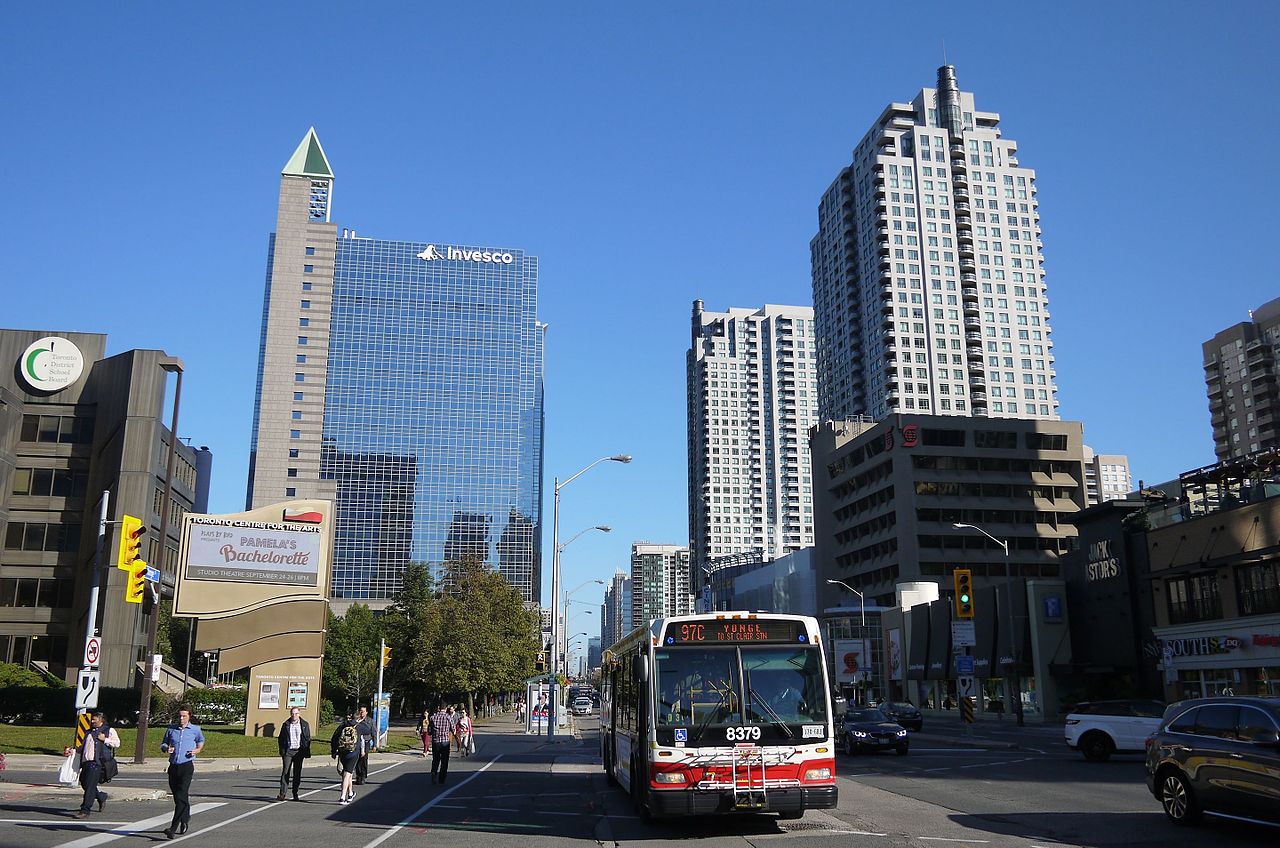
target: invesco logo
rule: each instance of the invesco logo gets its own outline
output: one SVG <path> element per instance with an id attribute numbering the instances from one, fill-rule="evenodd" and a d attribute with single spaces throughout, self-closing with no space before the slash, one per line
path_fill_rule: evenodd
<path id="1" fill-rule="evenodd" d="M 434 244 L 428 244 L 426 249 L 416 255 L 420 259 L 425 261 L 448 260 L 460 260 L 486 263 L 509 264 L 514 264 L 514 256 L 511 252 L 472 250 L 450 246 L 445 246 L 443 255 Z"/>

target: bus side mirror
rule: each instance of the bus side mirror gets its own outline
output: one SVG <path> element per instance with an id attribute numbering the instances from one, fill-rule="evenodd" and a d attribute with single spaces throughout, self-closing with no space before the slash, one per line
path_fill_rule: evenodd
<path id="1" fill-rule="evenodd" d="M 647 657 L 643 656 L 638 656 L 634 665 L 635 675 L 637 682 L 643 683 L 648 681 L 648 668 Z"/>

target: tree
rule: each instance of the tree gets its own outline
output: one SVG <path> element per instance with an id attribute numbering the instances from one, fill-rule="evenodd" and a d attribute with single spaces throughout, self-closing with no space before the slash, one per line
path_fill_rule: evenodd
<path id="1" fill-rule="evenodd" d="M 338 617 L 330 611 L 326 636 L 322 677 L 327 696 L 338 706 L 363 702 L 373 695 L 377 679 L 382 625 L 367 605 L 352 604 L 344 616 Z"/>

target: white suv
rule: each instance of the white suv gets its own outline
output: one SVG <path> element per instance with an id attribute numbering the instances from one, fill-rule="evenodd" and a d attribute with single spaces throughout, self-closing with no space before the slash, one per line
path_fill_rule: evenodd
<path id="1" fill-rule="evenodd" d="M 1079 703 L 1065 719 L 1065 740 L 1069 749 L 1081 751 L 1087 761 L 1106 762 L 1113 753 L 1145 753 L 1146 739 L 1158 729 L 1166 706 L 1162 702 L 1150 700 L 1114 700 Z"/>

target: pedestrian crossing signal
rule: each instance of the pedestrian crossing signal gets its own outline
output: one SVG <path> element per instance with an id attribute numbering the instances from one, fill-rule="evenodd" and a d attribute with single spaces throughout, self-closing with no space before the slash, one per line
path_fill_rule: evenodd
<path id="1" fill-rule="evenodd" d="M 958 568 L 953 570 L 955 611 L 957 619 L 974 619 L 974 605 L 972 581 L 972 573 L 970 569 L 962 569 Z"/>
<path id="2" fill-rule="evenodd" d="M 547 656 L 546 652 L 539 652 L 536 656 L 535 666 L 537 671 L 544 672 L 547 670 Z"/>

